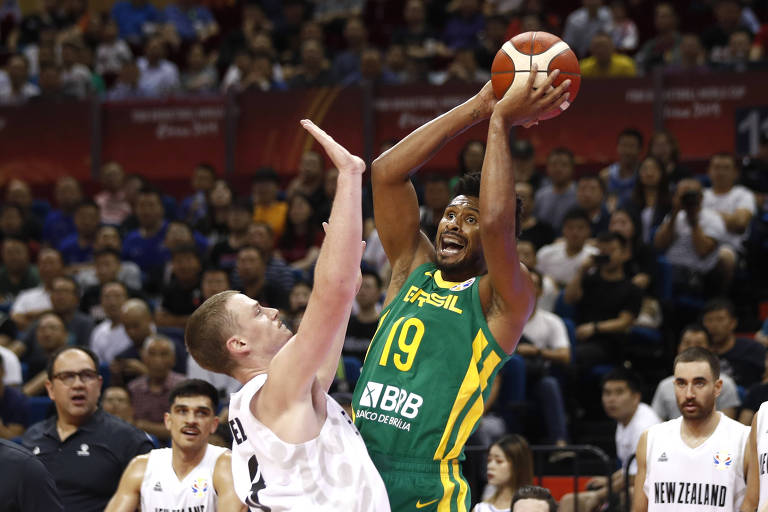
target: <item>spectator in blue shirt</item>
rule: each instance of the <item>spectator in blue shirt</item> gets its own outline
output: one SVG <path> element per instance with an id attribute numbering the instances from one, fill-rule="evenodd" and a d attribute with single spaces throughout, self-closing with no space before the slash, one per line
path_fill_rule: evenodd
<path id="1" fill-rule="evenodd" d="M 164 21 L 161 12 L 146 0 L 124 0 L 115 4 L 112 10 L 112 17 L 118 24 L 120 38 L 125 40 L 132 44 L 140 44 L 143 40 L 145 36 L 150 35 L 156 31 L 159 25 Z"/>
<path id="2" fill-rule="evenodd" d="M 46 216 L 43 227 L 43 240 L 54 247 L 59 246 L 63 239 L 72 234 L 76 231 L 73 215 L 75 209 L 82 199 L 82 192 L 78 181 L 70 176 L 63 176 L 57 180 L 55 187 L 54 193 L 57 209 L 52 209 Z"/>
<path id="3" fill-rule="evenodd" d="M 139 227 L 126 235 L 123 242 L 123 259 L 133 261 L 141 268 L 146 284 L 157 286 L 162 278 L 165 260 L 163 244 L 167 228 L 167 223 L 164 219 L 164 209 L 161 196 L 157 190 L 150 188 L 143 188 L 137 195 L 134 209 Z"/>
<path id="4" fill-rule="evenodd" d="M 178 218 L 193 225 L 207 216 L 208 209 L 207 200 L 208 195 L 212 189 L 216 178 L 216 171 L 213 165 L 206 163 L 200 163 L 195 168 L 193 172 L 191 183 L 194 193 L 182 200 L 179 209 Z"/>
<path id="5" fill-rule="evenodd" d="M 479 36 L 483 31 L 485 27 L 485 21 L 480 9 L 478 0 L 460 0 L 457 12 L 446 24 L 443 34 L 443 40 L 448 47 L 454 50 L 464 48 L 474 48 L 479 46 Z"/>
<path id="6" fill-rule="evenodd" d="M 194 0 L 178 0 L 176 4 L 172 4 L 167 6 L 164 13 L 167 23 L 173 26 L 180 39 L 184 42 L 198 41 L 204 42 L 218 33 L 219 27 L 210 11 L 207 7 L 200 5 Z"/>
<path id="7" fill-rule="evenodd" d="M 59 247 L 63 260 L 71 269 L 85 263 L 91 263 L 93 254 L 93 245 L 100 223 L 100 210 L 97 204 L 91 200 L 87 200 L 80 203 L 77 207 L 74 213 L 74 220 L 77 230 L 76 234 L 71 234 L 62 241 Z"/>
<path id="8" fill-rule="evenodd" d="M 27 421 L 26 408 L 26 397 L 18 390 L 12 387 L 4 386 L 3 379 L 5 372 L 2 362 L 2 356 L 0 356 L 0 438 L 5 439 L 11 439 L 24 433 Z"/>

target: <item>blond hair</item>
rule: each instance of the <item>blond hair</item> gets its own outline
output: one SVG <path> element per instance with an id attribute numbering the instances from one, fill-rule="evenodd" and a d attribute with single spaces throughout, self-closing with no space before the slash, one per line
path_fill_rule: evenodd
<path id="1" fill-rule="evenodd" d="M 211 371 L 227 374 L 231 371 L 234 363 L 226 347 L 226 342 L 233 334 L 237 326 L 237 322 L 234 316 L 227 308 L 228 299 L 240 292 L 229 290 L 218 293 L 209 298 L 190 316 L 185 329 L 185 344 L 190 354 L 201 367 Z"/>

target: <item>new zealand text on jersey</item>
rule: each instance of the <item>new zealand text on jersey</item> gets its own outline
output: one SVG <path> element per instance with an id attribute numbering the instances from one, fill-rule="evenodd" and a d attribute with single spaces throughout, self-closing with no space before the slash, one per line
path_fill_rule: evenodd
<path id="1" fill-rule="evenodd" d="M 461 315 L 464 311 L 456 306 L 459 296 L 451 294 L 444 296 L 434 293 L 428 293 L 424 291 L 416 286 L 411 286 L 405 295 L 403 301 L 413 303 L 418 303 L 418 307 L 423 307 L 425 303 L 432 306 L 445 309 Z"/>
<path id="2" fill-rule="evenodd" d="M 174 508 L 172 509 L 156 507 L 153 512 L 205 512 L 205 505 L 200 505 L 198 506 L 192 506 L 184 508 Z"/>

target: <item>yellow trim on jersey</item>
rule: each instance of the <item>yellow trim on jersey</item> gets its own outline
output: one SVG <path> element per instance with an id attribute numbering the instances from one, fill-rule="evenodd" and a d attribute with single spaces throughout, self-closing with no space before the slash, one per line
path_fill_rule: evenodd
<path id="1" fill-rule="evenodd" d="M 452 462 L 454 479 L 459 483 L 459 490 L 457 498 L 458 512 L 467 512 L 466 505 L 466 496 L 468 491 L 468 487 L 467 483 L 460 473 L 458 461 L 455 458 Z"/>
<path id="2" fill-rule="evenodd" d="M 449 461 L 443 459 L 440 463 L 440 477 L 442 485 L 443 485 L 444 493 L 438 505 L 437 510 L 439 512 L 451 512 L 451 499 L 455 485 L 450 478 L 450 474 L 448 465 Z"/>
<path id="3" fill-rule="evenodd" d="M 435 283 L 438 287 L 445 288 L 450 288 L 457 285 L 461 284 L 461 282 L 453 282 L 442 279 L 442 274 L 440 270 L 437 270 L 434 275 L 434 279 Z"/>
<path id="4" fill-rule="evenodd" d="M 488 342 L 482 331 L 478 329 L 478 333 L 472 343 L 473 356 L 470 362 L 448 418 L 446 425 L 439 444 L 434 455 L 434 460 L 439 460 L 444 459 L 448 441 L 453 431 L 458 417 L 466 406 L 469 400 L 481 384 L 480 376 L 477 370 L 477 366 L 482 353 Z"/>
<path id="5" fill-rule="evenodd" d="M 371 337 L 372 340 L 376 338 L 376 335 L 391 310 L 387 310 L 381 317 L 379 321 L 375 332 L 372 338 Z M 365 356 L 363 360 L 363 364 L 367 360 L 368 354 L 370 350 L 373 343 L 369 343 Z"/>

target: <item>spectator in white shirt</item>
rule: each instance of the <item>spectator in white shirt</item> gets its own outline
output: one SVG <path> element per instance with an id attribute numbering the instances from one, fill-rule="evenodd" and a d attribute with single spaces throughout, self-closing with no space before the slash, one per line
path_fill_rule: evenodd
<path id="1" fill-rule="evenodd" d="M 174 92 L 180 88 L 180 83 L 179 72 L 177 66 L 164 58 L 165 54 L 165 44 L 162 38 L 158 37 L 153 37 L 148 42 L 145 48 L 145 56 L 138 59 L 137 63 L 140 73 L 138 87 L 146 95 L 155 97 L 168 95 Z"/>
<path id="2" fill-rule="evenodd" d="M 553 312 L 559 291 L 557 285 L 551 276 L 546 274 L 542 274 L 537 266 L 537 257 L 535 247 L 532 242 L 525 240 L 518 240 L 517 246 L 519 259 L 529 270 L 536 270 L 542 277 L 542 292 L 538 297 L 536 307 L 538 311 L 544 311 Z"/>
<path id="3" fill-rule="evenodd" d="M 126 332 L 121 320 L 122 308 L 128 297 L 126 286 L 118 281 L 113 281 L 104 284 L 101 288 L 101 296 L 100 300 L 106 319 L 97 325 L 91 334 L 90 347 L 99 358 L 101 363 L 110 363 L 114 360 L 115 356 L 130 347 L 132 343 Z"/>
<path id="4" fill-rule="evenodd" d="M 537 270 L 552 277 L 560 287 L 564 287 L 577 273 L 580 267 L 588 257 L 599 252 L 595 247 L 586 244 L 591 234 L 591 225 L 589 217 L 583 209 L 577 207 L 568 211 L 564 217 L 562 231 L 563 239 L 542 247 L 537 254 Z"/>
<path id="5" fill-rule="evenodd" d="M 602 0 L 582 0 L 582 7 L 570 13 L 566 19 L 563 31 L 562 38 L 573 50 L 580 59 L 588 55 L 591 41 L 598 32 L 611 33 L 613 28 L 612 14 L 610 9 L 602 5 Z"/>
<path id="6" fill-rule="evenodd" d="M 46 248 L 40 251 L 38 255 L 38 268 L 41 284 L 37 287 L 22 291 L 15 300 L 11 309 L 11 317 L 20 331 L 26 330 L 41 314 L 52 309 L 52 304 L 50 298 L 50 293 L 54 279 L 63 274 L 63 263 L 61 255 L 56 249 Z"/>
<path id="7" fill-rule="evenodd" d="M 30 98 L 39 95 L 40 91 L 38 87 L 29 81 L 29 65 L 26 57 L 21 54 L 17 54 L 10 57 L 6 66 L 5 71 L 0 70 L 0 104 L 21 104 L 26 102 Z"/>
<path id="8" fill-rule="evenodd" d="M 104 26 L 102 34 L 102 40 L 96 48 L 96 72 L 101 75 L 109 74 L 116 75 L 120 73 L 124 63 L 133 60 L 133 55 L 127 43 L 123 40 L 118 38 L 119 30 L 117 24 L 114 20 L 109 20 Z"/>
<path id="9" fill-rule="evenodd" d="M 737 253 L 743 252 L 742 244 L 748 235 L 748 229 L 751 221 L 757 210 L 756 199 L 754 193 L 744 186 L 736 184 L 739 176 L 738 164 L 734 155 L 727 153 L 717 153 L 710 158 L 708 173 L 712 186 L 704 190 L 702 207 L 713 210 L 719 214 L 723 221 L 727 232 L 723 242 Z"/>
<path id="10" fill-rule="evenodd" d="M 62 65 L 60 77 L 61 85 L 62 89 L 69 95 L 82 99 L 89 95 L 92 90 L 92 83 L 91 72 L 88 67 L 78 62 L 78 56 L 82 46 L 82 42 L 74 40 L 63 42 L 61 58 Z"/>

